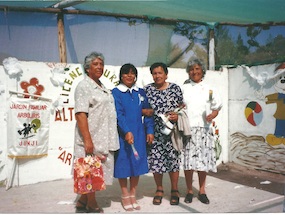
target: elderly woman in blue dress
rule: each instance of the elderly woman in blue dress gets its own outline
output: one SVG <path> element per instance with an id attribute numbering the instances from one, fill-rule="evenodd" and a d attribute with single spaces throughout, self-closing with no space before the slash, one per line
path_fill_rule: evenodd
<path id="1" fill-rule="evenodd" d="M 146 116 L 142 117 L 142 115 L 151 115 L 150 107 L 144 90 L 135 85 L 137 77 L 137 70 L 133 64 L 124 64 L 120 70 L 120 82 L 118 86 L 112 90 L 115 101 L 117 116 L 117 120 L 120 144 L 120 148 L 115 155 L 115 166 L 114 177 L 118 178 L 122 193 L 121 200 L 122 198 L 122 206 L 126 211 L 139 210 L 140 207 L 136 199 L 136 191 L 139 180 L 139 176 L 148 173 L 147 153 L 146 149 L 148 144 L 151 144 L 154 138 L 153 131 L 154 122 L 152 116 Z M 128 179 L 129 178 L 130 187 L 128 190 Z"/>
<path id="2" fill-rule="evenodd" d="M 84 157 L 89 154 L 99 154 L 104 155 L 105 159 L 102 164 L 103 168 L 105 184 L 107 185 L 111 185 L 113 181 L 114 161 L 114 151 L 119 150 L 119 139 L 117 129 L 117 123 L 115 105 L 114 99 L 110 90 L 106 89 L 99 79 L 102 76 L 104 68 L 104 57 L 101 53 L 93 52 L 85 57 L 84 66 L 85 73 L 87 74 L 83 80 L 77 85 L 75 92 L 75 115 L 76 121 L 74 154 L 75 158 Z M 84 212 L 97 213 L 104 212 L 98 205 L 95 196 L 95 192 L 81 195 L 76 204 L 76 212 L 80 213 Z"/>
<path id="3" fill-rule="evenodd" d="M 187 194 L 184 201 L 191 204 L 193 196 L 193 189 L 192 184 L 194 171 L 197 171 L 199 180 L 199 189 L 198 198 L 202 203 L 207 204 L 210 202 L 206 194 L 205 188 L 206 184 L 206 177 L 208 171 L 216 172 L 216 158 L 214 148 L 214 138 L 213 129 L 211 129 L 211 122 L 218 114 L 222 106 L 221 100 L 217 91 L 204 82 L 205 70 L 203 64 L 200 60 L 196 59 L 189 62 L 186 71 L 189 75 L 189 79 L 185 81 L 184 85 L 182 86 L 183 94 L 192 135 L 185 147 L 183 158 L 183 166 L 187 188 Z"/>

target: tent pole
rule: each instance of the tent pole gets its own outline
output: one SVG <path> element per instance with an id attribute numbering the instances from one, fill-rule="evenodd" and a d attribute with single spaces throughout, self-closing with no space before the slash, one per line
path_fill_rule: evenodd
<path id="1" fill-rule="evenodd" d="M 58 44 L 59 48 L 60 62 L 63 63 L 67 63 L 66 52 L 65 34 L 64 29 L 64 23 L 63 18 L 64 20 L 63 13 L 58 13 L 57 17 L 58 31 Z"/>

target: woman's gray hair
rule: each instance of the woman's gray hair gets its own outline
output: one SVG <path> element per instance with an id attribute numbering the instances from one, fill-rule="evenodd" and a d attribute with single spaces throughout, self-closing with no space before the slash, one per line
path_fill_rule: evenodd
<path id="1" fill-rule="evenodd" d="M 83 66 L 86 73 L 88 73 L 87 70 L 88 69 L 89 69 L 91 64 L 94 59 L 98 58 L 102 60 L 104 63 L 104 57 L 102 53 L 95 52 L 91 52 L 90 54 L 85 57 L 84 64 Z"/>
<path id="2" fill-rule="evenodd" d="M 194 60 L 190 60 L 187 64 L 186 71 L 188 74 L 189 72 L 193 67 L 194 65 L 198 65 L 201 66 L 203 74 L 203 78 L 206 72 L 205 66 L 203 62 L 204 61 L 202 61 L 198 59 L 192 59 Z"/>

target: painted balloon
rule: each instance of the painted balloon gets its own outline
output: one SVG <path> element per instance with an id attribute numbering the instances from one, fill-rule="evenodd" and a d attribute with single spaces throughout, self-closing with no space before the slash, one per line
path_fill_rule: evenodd
<path id="1" fill-rule="evenodd" d="M 252 101 L 248 103 L 245 109 L 245 116 L 248 122 L 254 126 L 256 126 L 260 124 L 262 120 L 263 116 L 262 107 L 259 105 L 260 104 L 254 101 Z"/>

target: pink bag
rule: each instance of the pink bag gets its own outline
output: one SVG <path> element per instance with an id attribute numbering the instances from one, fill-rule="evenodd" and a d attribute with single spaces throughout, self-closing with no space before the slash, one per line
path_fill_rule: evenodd
<path id="1" fill-rule="evenodd" d="M 84 194 L 91 193 L 96 191 L 105 190 L 106 186 L 104 181 L 102 164 L 100 159 L 96 156 L 88 156 L 84 158 L 79 158 L 75 159 L 74 164 L 74 192 L 78 194 Z"/>

